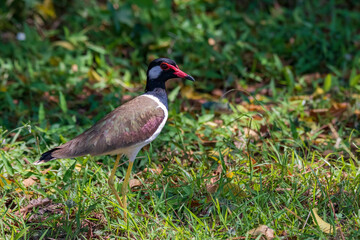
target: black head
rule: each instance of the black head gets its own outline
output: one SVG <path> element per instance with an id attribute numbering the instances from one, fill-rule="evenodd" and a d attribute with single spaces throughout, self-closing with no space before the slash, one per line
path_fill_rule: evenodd
<path id="1" fill-rule="evenodd" d="M 147 82 L 145 92 L 150 91 L 156 88 L 164 88 L 165 90 L 165 82 L 170 79 L 175 78 L 184 78 L 189 80 L 194 81 L 193 77 L 180 70 L 179 68 L 173 60 L 166 58 L 159 58 L 154 60 L 149 64 L 147 72 Z"/>

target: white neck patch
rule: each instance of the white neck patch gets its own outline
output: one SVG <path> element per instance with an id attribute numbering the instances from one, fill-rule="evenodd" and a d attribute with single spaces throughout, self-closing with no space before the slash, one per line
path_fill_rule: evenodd
<path id="1" fill-rule="evenodd" d="M 156 66 L 152 68 L 151 68 L 149 72 L 148 71 L 148 75 L 149 79 L 154 79 L 158 78 L 161 72 L 162 72 L 162 68 L 161 70 L 160 66 Z"/>

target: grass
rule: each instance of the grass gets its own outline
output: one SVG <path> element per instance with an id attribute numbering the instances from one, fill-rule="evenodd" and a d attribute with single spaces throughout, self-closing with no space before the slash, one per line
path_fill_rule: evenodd
<path id="1" fill-rule="evenodd" d="M 290 4 L 270 1 L 246 1 L 242 3 L 185 1 L 159 2 L 154 7 L 151 1 L 139 1 L 136 5 L 114 0 L 106 4 L 101 1 L 75 1 L 53 2 L 54 10 L 43 1 L 0 3 L 0 26 L 3 42 L 0 46 L 0 143 L 0 217 L 0 239 L 251 239 L 250 230 L 265 225 L 274 230 L 275 239 L 358 239 L 360 235 L 359 192 L 360 112 L 359 51 L 359 4 L 346 1 Z M 182 69 L 197 78 L 195 84 L 188 85 L 176 80 L 169 83 L 169 119 L 163 131 L 155 141 L 140 152 L 134 165 L 131 189 L 128 194 L 128 224 L 122 220 L 122 213 L 106 182 L 115 159 L 109 156 L 57 160 L 38 166 L 31 164 L 45 151 L 69 140 L 86 129 L 117 106 L 141 93 L 144 87 L 146 63 L 158 56 L 168 56 L 177 60 Z M 116 187 L 120 191 L 127 164 L 126 158 L 116 172 Z M 314 207 L 318 209 L 318 216 L 333 227 L 331 234 L 315 223 Z M 16 40 L 17 32 L 25 32 L 26 41 Z"/>

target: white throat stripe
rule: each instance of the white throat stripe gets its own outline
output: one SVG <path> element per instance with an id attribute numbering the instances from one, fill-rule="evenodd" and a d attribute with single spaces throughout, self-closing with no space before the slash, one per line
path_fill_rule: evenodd
<path id="1" fill-rule="evenodd" d="M 162 72 L 162 68 L 161 70 L 160 66 L 156 66 L 152 68 L 151 68 L 148 74 L 149 79 L 154 79 L 158 78 L 161 72 Z"/>

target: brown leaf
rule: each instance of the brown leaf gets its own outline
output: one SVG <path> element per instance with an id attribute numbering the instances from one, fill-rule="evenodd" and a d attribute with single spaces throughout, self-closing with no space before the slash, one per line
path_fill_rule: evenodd
<path id="1" fill-rule="evenodd" d="M 243 191 L 239 185 L 234 183 L 226 183 L 223 188 L 223 193 L 226 194 L 230 194 L 235 197 L 246 197 L 247 195 L 245 191 Z"/>
<path id="2" fill-rule="evenodd" d="M 220 173 L 221 175 L 221 173 L 223 169 L 222 164 L 219 164 L 215 172 L 215 173 L 217 177 Z"/>
<path id="3" fill-rule="evenodd" d="M 37 211 L 30 214 L 28 219 L 26 219 L 30 222 L 34 222 L 45 221 L 47 217 L 47 216 L 56 215 L 62 214 L 63 212 L 64 207 L 63 204 L 52 204 L 54 203 L 47 204 L 47 203 L 37 207 L 39 208 L 37 210 Z"/>
<path id="4" fill-rule="evenodd" d="M 206 186 L 207 192 L 211 194 L 216 192 L 218 188 L 218 184 L 207 184 Z"/>
<path id="5" fill-rule="evenodd" d="M 215 95 L 214 96 L 219 98 L 223 96 L 223 91 L 220 89 L 214 89 L 211 93 L 213 94 L 211 95 Z"/>
<path id="6" fill-rule="evenodd" d="M 211 178 L 210 179 L 210 184 L 207 184 L 206 186 L 207 192 L 211 194 L 216 192 L 219 186 L 220 185 L 216 182 L 219 180 L 221 172 L 222 172 L 222 166 L 223 165 L 219 164 L 216 171 L 213 173 Z"/>
<path id="7" fill-rule="evenodd" d="M 319 116 L 323 117 L 323 115 L 324 117 L 329 110 L 330 109 L 313 109 L 311 110 L 310 111 L 310 116 L 316 118 Z"/>
<path id="8" fill-rule="evenodd" d="M 41 174 L 45 174 L 44 175 L 52 169 L 52 167 L 50 167 L 40 172 L 43 173 Z"/>
<path id="9" fill-rule="evenodd" d="M 129 182 L 129 187 L 132 188 L 137 187 L 142 185 L 142 182 L 140 180 L 136 179 L 131 179 Z"/>
<path id="10" fill-rule="evenodd" d="M 198 207 L 203 205 L 197 200 L 193 199 L 192 199 L 190 203 L 190 205 L 192 209 Z"/>
<path id="11" fill-rule="evenodd" d="M 37 179 L 36 177 L 30 177 L 26 179 L 22 182 L 25 187 L 29 187 L 35 184 Z"/>
<path id="12" fill-rule="evenodd" d="M 94 69 L 90 69 L 88 73 L 88 75 L 90 82 L 94 83 L 97 82 L 102 82 L 103 80 L 103 79 Z"/>
<path id="13" fill-rule="evenodd" d="M 257 141 L 261 138 L 260 137 L 259 134 L 255 131 L 249 128 L 244 127 L 243 129 L 238 131 L 238 136 L 236 140 L 237 141 L 234 141 L 235 146 L 239 149 L 242 149 L 246 147 L 247 143 L 247 138 L 249 139 L 253 139 Z"/>
<path id="14" fill-rule="evenodd" d="M 318 109 L 314 109 L 310 110 L 310 116 L 316 119 L 318 119 L 318 117 L 332 117 L 339 118 L 343 116 L 348 108 L 349 108 L 349 103 L 338 103 L 334 102 L 330 108 Z"/>
<path id="15" fill-rule="evenodd" d="M 46 205 L 50 203 L 51 201 L 50 199 L 46 198 L 45 199 L 39 198 L 40 199 L 35 199 L 31 201 L 30 201 L 29 205 L 25 207 L 20 209 L 18 213 L 19 215 L 19 213 L 23 213 L 25 215 L 29 210 L 34 208 L 37 207 Z"/>
<path id="16" fill-rule="evenodd" d="M 160 175 L 162 171 L 162 169 L 160 168 L 152 169 L 154 168 L 145 168 L 144 170 L 139 172 L 134 175 L 134 177 L 137 176 L 141 175 L 141 174 L 149 172 L 153 174 L 157 174 Z"/>
<path id="17" fill-rule="evenodd" d="M 246 109 L 251 112 L 266 113 L 267 110 L 269 110 L 274 106 L 270 105 L 261 105 L 249 104 L 245 103 L 241 105 Z"/>
<path id="18" fill-rule="evenodd" d="M 209 100 L 213 99 L 211 95 L 209 94 L 196 92 L 191 86 L 183 86 L 180 91 L 182 97 L 188 99 L 197 100 L 204 99 Z"/>
<path id="19" fill-rule="evenodd" d="M 248 138 L 254 139 L 255 140 L 259 140 L 259 136 L 257 132 L 249 128 L 244 127 L 243 130 L 244 131 L 239 131 L 239 136 L 243 136 L 244 135 Z"/>
<path id="20" fill-rule="evenodd" d="M 329 111 L 332 116 L 334 117 L 338 117 L 342 116 L 347 109 L 348 109 L 349 105 L 349 103 L 333 103 Z"/>
<path id="21" fill-rule="evenodd" d="M 265 239 L 273 239 L 275 238 L 274 234 L 274 230 L 265 225 L 260 225 L 260 226 L 256 228 L 249 231 L 248 234 L 256 236 L 259 235 L 263 235 L 267 238 Z"/>
<path id="22" fill-rule="evenodd" d="M 302 100 L 310 100 L 311 99 L 310 96 L 305 95 L 301 95 L 299 96 L 292 96 L 288 99 L 291 101 Z"/>
<path id="23" fill-rule="evenodd" d="M 306 74 L 302 76 L 304 79 L 306 83 L 311 84 L 313 81 L 318 79 L 322 77 L 320 73 L 316 72 L 317 73 Z"/>
<path id="24" fill-rule="evenodd" d="M 54 46 L 58 46 L 66 49 L 71 51 L 72 50 L 76 49 L 75 48 L 70 42 L 66 41 L 55 41 L 52 45 Z"/>

